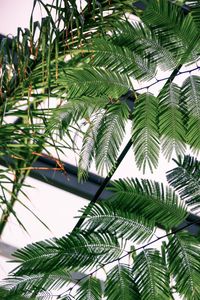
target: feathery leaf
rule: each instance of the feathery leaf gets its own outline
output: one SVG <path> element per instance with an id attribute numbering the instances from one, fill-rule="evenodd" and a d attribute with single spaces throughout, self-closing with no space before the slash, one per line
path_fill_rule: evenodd
<path id="1" fill-rule="evenodd" d="M 169 243 L 167 247 L 168 258 L 169 262 L 169 268 L 176 282 L 176 286 L 175 287 L 180 294 L 184 295 L 184 299 L 191 300 L 200 300 L 200 287 L 199 283 L 200 277 L 200 251 L 199 242 L 194 236 L 190 236 L 188 232 L 180 232 L 170 237 L 169 238 Z"/>
<path id="2" fill-rule="evenodd" d="M 179 161 L 175 161 L 178 166 L 175 168 L 167 172 L 167 179 L 170 185 L 172 185 L 179 193 L 181 197 L 181 199 L 185 201 L 188 206 L 191 206 L 192 211 L 193 210 L 198 210 L 200 206 L 200 162 L 196 159 L 190 156 L 186 156 L 182 159 L 180 156 L 178 160 Z"/>
<path id="3" fill-rule="evenodd" d="M 110 300 L 139 300 L 141 299 L 139 293 L 129 266 L 122 264 L 118 263 L 117 265 L 112 268 L 109 272 L 107 276 L 105 292 L 105 297 Z"/>
<path id="4" fill-rule="evenodd" d="M 167 270 L 165 266 L 158 250 L 152 249 L 145 249 L 135 257 L 133 268 L 133 274 L 136 283 L 138 287 L 139 292 L 141 296 L 141 300 L 170 300 L 169 276 L 167 274 Z"/>
<path id="5" fill-rule="evenodd" d="M 158 122 L 157 117 L 158 119 L 158 101 L 156 97 L 149 93 L 146 93 L 139 96 L 135 102 L 135 106 L 133 114 L 133 133 L 132 137 L 136 163 L 140 170 L 142 167 L 144 172 L 147 164 L 151 171 L 157 167 L 158 163 L 159 149 Z"/>

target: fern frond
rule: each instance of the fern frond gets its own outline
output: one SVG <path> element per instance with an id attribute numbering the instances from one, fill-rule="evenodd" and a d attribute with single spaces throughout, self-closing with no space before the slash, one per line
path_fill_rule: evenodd
<path id="1" fill-rule="evenodd" d="M 159 113 L 160 111 L 159 120 L 159 131 L 161 135 L 161 140 L 162 152 L 167 159 L 170 160 L 174 150 L 177 155 L 184 154 L 185 150 L 185 141 L 186 129 L 184 123 L 182 114 L 179 107 L 180 97 L 180 88 L 175 83 L 170 83 L 162 90 L 159 96 Z"/>
<path id="2" fill-rule="evenodd" d="M 75 231 L 72 235 L 68 235 L 58 239 L 47 240 L 35 243 L 28 246 L 15 252 L 16 262 L 21 264 L 13 271 L 16 276 L 30 275 L 40 273 L 49 274 L 47 273 L 65 269 L 72 270 L 77 268 L 82 269 L 86 269 L 96 264 L 108 261 L 117 257 L 121 254 L 122 250 L 116 238 L 108 234 L 98 233 L 91 233 L 89 236 L 87 232 Z"/>
<path id="3" fill-rule="evenodd" d="M 194 236 L 190 236 L 188 232 L 180 232 L 169 237 L 169 243 L 167 247 L 167 251 L 170 271 L 174 278 L 176 282 L 175 288 L 180 294 L 184 296 L 184 299 L 191 300 L 200 300 L 200 288 L 199 284 L 200 276 L 200 259 L 199 261 L 200 253 L 199 242 Z"/>
<path id="4" fill-rule="evenodd" d="M 200 207 L 200 163 L 197 159 L 190 156 L 186 156 L 182 159 L 183 158 L 179 157 L 178 161 L 175 161 L 178 166 L 175 168 L 167 172 L 167 179 L 170 185 L 171 185 L 177 190 L 180 195 L 182 200 L 184 200 L 189 207 L 191 206 L 192 211 L 193 210 L 198 210 Z"/>
<path id="5" fill-rule="evenodd" d="M 81 285 L 76 294 L 76 299 L 79 300 L 84 300 L 88 299 L 93 300 L 101 300 L 102 298 L 102 289 L 100 280 L 96 278 L 89 276 L 88 277 L 88 278 L 84 280 L 81 284 Z"/>
<path id="6" fill-rule="evenodd" d="M 126 265 L 118 263 L 117 265 L 112 268 L 109 272 L 107 276 L 105 291 L 105 297 L 110 300 L 139 300 L 141 299 L 131 271 L 130 267 Z"/>
<path id="7" fill-rule="evenodd" d="M 53 290 L 57 290 L 61 288 L 69 282 L 70 282 L 70 276 L 69 272 L 63 271 L 55 271 L 57 272 L 53 272 L 50 274 L 42 274 L 42 273 L 26 276 L 26 275 L 21 277 L 15 276 L 9 277 L 6 279 L 5 288 L 9 291 L 10 295 L 15 294 L 22 294 L 25 296 L 31 297 L 35 297 L 41 292 L 43 292 Z"/>
<path id="8" fill-rule="evenodd" d="M 132 272 L 140 294 L 141 296 L 141 300 L 167 300 L 171 299 L 170 295 L 169 280 L 169 275 L 168 277 L 166 266 L 165 266 L 158 250 L 152 249 L 145 249 L 135 257 L 133 268 Z"/>
<path id="9" fill-rule="evenodd" d="M 118 99 L 122 95 L 126 93 L 131 87 L 130 81 L 128 76 L 113 71 L 107 70 L 103 68 L 95 68 L 91 66 L 87 65 L 87 67 L 82 66 L 70 69 L 69 67 L 63 68 L 63 75 L 59 77 L 58 82 L 58 89 L 60 89 L 60 96 L 67 95 L 67 99 L 79 98 L 83 96 L 89 96 L 93 97 L 105 95 L 111 98 Z"/>
<path id="10" fill-rule="evenodd" d="M 133 115 L 133 125 L 132 134 L 133 146 L 135 157 L 136 163 L 139 169 L 143 168 L 143 171 L 145 171 L 147 164 L 151 171 L 158 166 L 159 146 L 158 123 L 158 101 L 156 97 L 149 93 L 146 93 L 139 96 L 136 101 L 134 110 Z"/>
<path id="11" fill-rule="evenodd" d="M 93 157 L 94 157 L 95 145 L 99 129 L 100 129 L 102 120 L 104 116 L 105 112 L 105 110 L 101 109 L 103 110 L 98 110 L 95 114 L 95 116 L 90 120 L 88 129 L 87 130 L 83 137 L 83 139 L 78 166 L 79 166 L 78 175 L 79 179 L 86 177 Z"/>
<path id="12" fill-rule="evenodd" d="M 112 39 L 113 43 L 120 47 L 125 47 L 137 54 L 139 54 L 144 60 L 148 62 L 149 67 L 154 73 L 155 66 L 159 66 L 163 70 L 168 70 L 176 67 L 177 63 L 175 57 L 178 50 L 176 50 L 178 46 L 176 41 L 172 42 L 166 46 L 166 45 L 162 46 L 162 39 L 160 39 L 143 23 L 139 22 L 135 22 L 131 23 L 131 22 L 120 21 L 113 24 L 114 30 L 113 28 L 114 35 Z"/>
<path id="13" fill-rule="evenodd" d="M 142 15 L 142 20 L 154 33 L 156 35 L 162 40 L 163 46 L 166 45 L 166 48 L 171 42 L 175 41 L 179 46 L 180 44 L 178 53 L 181 57 L 185 54 L 186 50 L 191 53 L 198 43 L 198 32 L 194 21 L 190 13 L 185 16 L 183 12 L 182 8 L 174 4 L 170 1 L 163 0 L 159 1 L 153 0 L 149 5 L 145 11 L 143 17 Z M 190 39 L 187 37 L 190 36 Z M 185 58 L 188 59 L 188 57 Z"/>
<path id="14" fill-rule="evenodd" d="M 136 53 L 123 46 L 122 45 L 118 46 L 115 39 L 115 44 L 113 43 L 111 38 L 110 40 L 102 39 L 97 39 L 93 41 L 93 45 L 91 51 L 89 47 L 89 51 L 93 52 L 92 64 L 96 66 L 103 67 L 110 70 L 124 74 L 127 74 L 128 76 L 132 76 L 136 79 L 148 80 L 153 78 L 155 75 L 155 65 L 149 63 L 147 57 L 142 57 L 139 52 Z"/>
<path id="15" fill-rule="evenodd" d="M 97 136 L 96 140 L 95 151 L 95 158 L 97 170 L 102 173 L 105 168 L 109 172 L 111 168 L 116 162 L 117 156 L 122 142 L 125 134 L 125 125 L 128 119 L 129 115 L 129 110 L 128 106 L 124 103 L 118 103 L 109 106 L 104 117 L 101 122 L 101 126 L 99 127 Z"/>
<path id="16" fill-rule="evenodd" d="M 112 207 L 112 203 L 105 202 L 94 205 L 92 209 L 87 216 L 84 222 L 83 228 L 90 232 L 96 231 L 113 233 L 119 238 L 127 239 L 133 241 L 133 242 L 137 241 L 138 243 L 143 242 L 151 238 L 154 232 L 154 228 L 155 224 L 154 220 L 145 219 L 139 214 L 127 211 L 120 210 L 120 205 L 117 209 Z"/>
<path id="17" fill-rule="evenodd" d="M 168 187 L 164 187 L 164 185 L 157 182 L 141 179 L 143 180 L 131 179 L 119 179 L 121 180 L 114 181 L 112 187 L 110 188 L 113 192 L 112 196 L 108 199 L 108 203 L 112 203 L 113 209 L 119 209 L 130 213 L 134 213 L 150 220 L 154 220 L 156 224 L 161 225 L 166 229 L 172 228 L 180 224 L 187 217 L 187 213 L 184 205 L 180 203 L 180 201 L 178 197 L 172 189 Z"/>
<path id="18" fill-rule="evenodd" d="M 199 134 L 200 130 L 200 77 L 195 75 L 191 75 L 183 82 L 182 89 L 182 98 L 186 105 L 188 112 L 187 133 L 186 140 L 189 145 L 194 152 L 198 153 L 200 149 L 200 138 Z"/>

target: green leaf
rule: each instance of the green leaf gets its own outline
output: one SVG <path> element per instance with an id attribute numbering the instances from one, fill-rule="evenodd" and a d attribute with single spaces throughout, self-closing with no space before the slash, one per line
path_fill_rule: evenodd
<path id="1" fill-rule="evenodd" d="M 183 82 L 182 89 L 182 98 L 186 105 L 188 112 L 187 133 L 186 140 L 189 145 L 194 152 L 198 153 L 200 149 L 200 138 L 199 134 L 200 130 L 200 77 L 195 75 L 191 75 Z"/>
<path id="2" fill-rule="evenodd" d="M 184 299 L 191 300 L 200 300 L 200 287 L 199 283 L 200 279 L 200 259 L 199 261 L 200 253 L 199 242 L 194 236 L 190 236 L 188 232 L 179 232 L 170 237 L 169 238 L 169 243 L 167 247 L 167 251 L 170 271 L 174 278 L 176 282 L 175 287 L 180 294 L 184 296 Z"/>
<path id="3" fill-rule="evenodd" d="M 190 60 L 193 49 L 199 44 L 198 38 L 199 34 L 193 18 L 189 12 L 186 17 L 183 12 L 182 8 L 174 4 L 170 1 L 161 0 L 159 1 L 153 0 L 147 7 L 142 17 L 142 21 L 153 31 L 155 35 L 159 37 L 162 41 L 162 45 L 168 48 L 170 47 L 172 52 L 176 53 L 177 61 L 182 57 L 185 53 L 190 54 Z M 176 41 L 175 50 L 170 46 Z M 185 56 L 186 60 L 189 58 Z M 188 35 L 190 37 L 188 40 Z"/>
<path id="4" fill-rule="evenodd" d="M 143 168 L 143 172 L 145 171 L 147 164 L 151 171 L 158 166 L 159 148 L 158 122 L 158 101 L 156 97 L 149 93 L 145 93 L 140 95 L 135 102 L 135 106 L 133 114 L 133 125 L 132 134 L 133 146 L 135 157 L 136 163 L 139 169 Z"/>
<path id="5" fill-rule="evenodd" d="M 119 256 L 123 250 L 115 237 L 105 233 L 91 233 L 89 236 L 87 232 L 77 230 L 77 231 L 70 235 L 65 236 L 59 239 L 56 238 L 31 244 L 24 248 L 16 251 L 13 255 L 17 258 L 15 261 L 21 264 L 13 271 L 16 276 L 29 275 L 40 273 L 48 274 L 55 271 L 65 269 L 72 270 L 77 268 L 85 270 L 96 264 L 104 263 Z"/>
<path id="6" fill-rule="evenodd" d="M 128 76 L 112 71 L 102 68 L 95 68 L 91 66 L 87 65 L 87 67 L 82 66 L 82 67 L 71 68 L 67 67 L 63 71 L 63 75 L 59 77 L 58 82 L 59 86 L 63 87 L 63 91 L 60 95 L 67 95 L 67 98 L 79 98 L 82 96 L 92 96 L 92 97 L 105 95 L 111 98 L 118 99 L 122 95 L 126 93 L 131 87 L 130 82 Z"/>
<path id="7" fill-rule="evenodd" d="M 63 271 L 55 271 L 57 272 L 53 272 L 50 274 L 44 274 L 40 273 L 28 276 L 15 276 L 9 277 L 7 278 L 4 286 L 9 290 L 10 295 L 15 294 L 21 294 L 25 296 L 32 297 L 34 297 L 43 292 L 48 292 L 51 290 L 58 290 L 60 289 L 67 284 L 70 280 L 70 276 L 69 272 Z"/>
<path id="8" fill-rule="evenodd" d="M 154 232 L 154 220 L 149 220 L 143 217 L 139 214 L 127 211 L 123 211 L 120 206 L 120 205 L 116 208 L 112 206 L 112 203 L 107 203 L 107 201 L 103 201 L 102 203 L 96 204 L 92 207 L 91 211 L 88 214 L 86 219 L 85 219 L 83 227 L 87 230 L 91 232 L 92 231 L 108 232 L 112 233 L 119 238 L 127 239 L 133 241 L 133 242 L 137 241 L 138 243 L 143 242 L 151 238 Z"/>
<path id="9" fill-rule="evenodd" d="M 78 166 L 79 166 L 78 175 L 79 179 L 81 179 L 87 176 L 87 173 L 89 169 L 91 162 L 94 157 L 96 139 L 97 139 L 98 132 L 101 128 L 101 124 L 105 114 L 105 110 L 101 109 L 103 110 L 100 110 L 96 111 L 94 118 L 93 116 L 89 121 L 89 126 L 85 134 L 84 133 L 82 144 Z"/>
<path id="10" fill-rule="evenodd" d="M 146 249 L 136 256 L 134 261 L 133 270 L 133 274 L 136 283 L 138 287 L 139 292 L 141 296 L 141 300 L 167 300 L 171 299 L 170 295 L 169 280 L 167 270 L 160 255 L 159 251 L 154 249 Z"/>
<path id="11" fill-rule="evenodd" d="M 136 214 L 154 222 L 158 225 L 162 225 L 166 229 L 170 229 L 184 221 L 187 216 L 187 213 L 183 204 L 181 204 L 179 198 L 172 189 L 157 182 L 141 179 L 143 180 L 133 179 L 119 179 L 121 180 L 114 181 L 112 187 L 109 189 L 113 191 L 112 196 L 108 200 L 108 204 L 110 201 L 114 209 L 119 209 L 123 211 Z"/>
<path id="12" fill-rule="evenodd" d="M 116 162 L 118 153 L 125 134 L 125 126 L 128 119 L 129 113 L 128 106 L 124 103 L 117 103 L 109 106 L 101 122 L 101 126 L 99 127 L 97 136 L 96 140 L 95 151 L 95 157 L 97 170 L 102 173 L 105 168 L 108 172 Z"/>
<path id="13" fill-rule="evenodd" d="M 170 185 L 172 185 L 179 193 L 181 197 L 192 210 L 196 210 L 198 211 L 200 207 L 200 163 L 196 158 L 189 156 L 184 156 L 184 158 L 179 157 L 178 161 L 175 161 L 178 166 L 175 168 L 167 172 L 167 179 Z"/>
<path id="14" fill-rule="evenodd" d="M 105 292 L 105 297 L 110 300 L 139 300 L 141 299 L 136 285 L 133 278 L 130 267 L 126 265 L 118 263 L 117 265 L 110 270 L 107 276 Z"/>
<path id="15" fill-rule="evenodd" d="M 102 289 L 100 280 L 96 278 L 89 276 L 79 285 L 81 285 L 77 292 L 76 297 L 77 300 L 101 300 L 102 298 Z"/>
<path id="16" fill-rule="evenodd" d="M 160 100 L 159 109 L 159 131 L 161 135 L 161 142 L 162 152 L 167 159 L 170 160 L 174 151 L 178 155 L 185 153 L 185 141 L 186 129 L 184 123 L 182 114 L 179 107 L 180 97 L 180 88 L 175 83 L 171 83 L 164 87 L 159 96 L 159 102 Z"/>
<path id="17" fill-rule="evenodd" d="M 110 70 L 124 74 L 127 74 L 128 76 L 132 76 L 137 79 L 147 80 L 152 78 L 155 74 L 155 65 L 149 65 L 147 58 L 141 56 L 142 53 L 132 51 L 127 47 L 122 45 L 118 46 L 115 38 L 113 44 L 113 38 L 109 39 L 111 40 L 105 39 L 94 39 L 92 48 L 91 50 L 89 46 L 89 51 L 93 52 L 93 57 L 91 63 L 96 66 L 103 67 Z"/>

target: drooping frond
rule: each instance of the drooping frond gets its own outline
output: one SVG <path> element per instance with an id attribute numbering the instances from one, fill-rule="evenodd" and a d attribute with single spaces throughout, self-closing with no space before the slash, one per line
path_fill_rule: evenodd
<path id="1" fill-rule="evenodd" d="M 86 269 L 96 264 L 108 261 L 118 257 L 122 251 L 116 238 L 116 237 L 104 233 L 91 233 L 89 236 L 87 232 L 81 231 L 75 231 L 77 232 L 58 239 L 47 240 L 35 243 L 28 246 L 15 252 L 16 261 L 21 264 L 13 271 L 16 276 L 30 275 L 40 273 L 49 274 L 47 273 L 65 269 L 73 270 L 77 268 L 82 269 Z"/>
<path id="2" fill-rule="evenodd" d="M 123 73 L 133 77 L 133 78 L 145 80 L 152 79 L 155 74 L 155 64 L 150 64 L 146 56 L 142 57 L 139 52 L 135 53 L 128 48 L 120 44 L 118 47 L 116 38 L 113 43 L 112 38 L 109 40 L 103 39 L 94 39 L 90 50 L 90 46 L 88 51 L 91 51 L 93 55 L 91 62 L 93 65 L 106 68 L 123 74 Z"/>
<path id="3" fill-rule="evenodd" d="M 172 158 L 173 150 L 178 155 L 184 153 L 185 149 L 185 139 L 186 129 L 184 123 L 182 114 L 179 107 L 180 101 L 180 88 L 174 83 L 170 83 L 162 90 L 159 96 L 159 131 L 161 135 L 161 142 L 162 152 L 168 160 Z"/>
<path id="4" fill-rule="evenodd" d="M 135 102 L 135 105 L 133 115 L 133 133 L 132 137 L 136 163 L 139 169 L 143 168 L 143 172 L 147 166 L 152 170 L 157 167 L 158 163 L 159 149 L 159 142 L 158 137 L 159 139 L 158 128 L 158 101 L 156 97 L 149 93 L 145 93 L 140 95 Z"/>
<path id="5" fill-rule="evenodd" d="M 169 280 L 167 269 L 158 250 L 154 249 L 145 249 L 135 257 L 133 268 L 132 272 L 140 294 L 141 296 L 141 300 L 167 300 L 171 299 L 170 295 Z"/>
<path id="6" fill-rule="evenodd" d="M 154 73 L 155 67 L 157 65 L 163 70 L 175 68 L 177 63 L 175 57 L 177 55 L 177 51 L 174 51 L 177 47 L 176 41 L 171 42 L 168 46 L 162 44 L 162 39 L 159 39 L 144 23 L 138 22 L 129 22 L 121 21 L 113 24 L 115 26 L 113 30 L 114 34 L 112 38 L 112 42 L 117 45 L 122 47 L 122 46 L 127 48 L 135 53 L 140 55 L 148 65 L 151 71 L 149 74 Z"/>
<path id="7" fill-rule="evenodd" d="M 121 180 L 113 181 L 113 185 L 110 189 L 113 191 L 113 195 L 107 201 L 112 203 L 113 209 L 119 209 L 130 213 L 134 213 L 148 219 L 153 220 L 158 224 L 163 226 L 164 228 L 168 229 L 178 225 L 187 217 L 187 213 L 184 206 L 180 202 L 178 197 L 172 189 L 168 187 L 164 187 L 164 185 L 157 182 L 141 179 L 143 180 L 131 179 L 119 179 Z"/>
<path id="8" fill-rule="evenodd" d="M 200 77 L 195 75 L 191 75 L 183 82 L 182 89 L 182 98 L 185 103 L 186 107 L 188 111 L 187 134 L 186 139 L 187 142 L 190 146 L 193 151 L 198 152 L 200 149 L 200 138 L 199 134 L 200 130 Z"/>
<path id="9" fill-rule="evenodd" d="M 107 201 L 102 201 L 104 202 L 94 205 L 92 209 L 88 214 L 83 226 L 87 231 L 91 232 L 95 231 L 106 232 L 114 233 L 116 237 L 130 240 L 134 242 L 136 241 L 140 243 L 145 241 L 151 238 L 154 232 L 155 221 L 150 219 L 146 219 L 138 213 L 138 214 L 133 212 L 125 211 L 121 208 L 120 203 L 117 208 L 112 206 L 112 203 L 107 203 Z"/>
<path id="10" fill-rule="evenodd" d="M 100 280 L 94 277 L 89 276 L 83 281 L 82 281 L 81 285 L 76 294 L 76 299 L 79 300 L 84 300 L 88 299 L 93 300 L 101 300 L 102 298 L 102 289 Z"/>
<path id="11" fill-rule="evenodd" d="M 70 276 L 69 272 L 63 271 L 57 271 L 49 274 L 44 274 L 40 273 L 32 275 L 27 276 L 27 275 L 19 277 L 17 276 L 13 276 L 6 279 L 7 283 L 5 281 L 5 288 L 9 291 L 10 295 L 10 296 L 18 294 L 23 294 L 24 296 L 31 297 L 36 297 L 39 293 L 44 292 L 46 292 L 52 290 L 58 290 L 60 289 L 70 281 Z"/>
<path id="12" fill-rule="evenodd" d="M 200 276 L 200 259 L 199 261 L 200 253 L 199 242 L 194 236 L 190 236 L 188 232 L 180 232 L 175 234 L 169 238 L 169 243 L 167 247 L 169 266 L 170 271 L 174 278 L 176 283 L 175 288 L 180 294 L 184 296 L 184 299 L 191 300 L 200 300 L 200 288 L 199 284 Z"/>
<path id="13" fill-rule="evenodd" d="M 97 170 L 101 172 L 105 169 L 109 171 L 116 161 L 119 150 L 125 134 L 125 125 L 128 119 L 129 115 L 129 111 L 128 106 L 124 103 L 118 103 L 109 106 L 101 122 L 101 126 L 99 127 L 97 136 L 96 140 L 95 151 L 95 157 Z"/>
<path id="14" fill-rule="evenodd" d="M 173 50 L 177 52 L 177 59 L 184 57 L 184 63 L 190 57 L 193 50 L 199 42 L 198 39 L 198 31 L 195 23 L 190 13 L 188 13 L 186 17 L 181 7 L 174 5 L 171 1 L 167 1 L 163 0 L 159 1 L 153 0 L 148 6 L 143 15 L 141 19 L 154 33 L 158 38 L 162 40 L 162 44 L 167 47 L 176 40 L 177 47 Z M 187 37 L 190 36 L 190 39 Z M 193 55 L 196 56 L 196 54 Z"/>
<path id="15" fill-rule="evenodd" d="M 78 165 L 79 167 L 79 171 L 78 175 L 80 179 L 85 177 L 86 176 L 90 166 L 93 156 L 94 158 L 95 144 L 96 140 L 99 128 L 100 128 L 103 117 L 105 113 L 105 111 L 104 110 L 100 110 L 96 112 L 94 117 L 90 120 L 89 121 L 89 126 L 86 132 L 83 137 L 82 147 L 81 148 L 79 161 Z"/>
<path id="16" fill-rule="evenodd" d="M 167 179 L 170 185 L 172 185 L 179 193 L 181 197 L 186 203 L 189 207 L 190 205 L 192 210 L 198 210 L 200 207 L 200 163 L 197 159 L 190 156 L 185 156 L 183 160 L 180 156 L 178 160 L 179 161 L 175 161 L 178 166 L 167 173 Z"/>
<path id="17" fill-rule="evenodd" d="M 55 90 L 57 94 L 60 94 L 60 96 L 66 95 L 68 99 L 76 98 L 80 98 L 82 96 L 92 96 L 92 97 L 105 95 L 111 98 L 118 99 L 122 95 L 126 93 L 131 87 L 131 85 L 128 76 L 112 71 L 102 68 L 96 68 L 88 65 L 84 67 L 84 66 L 75 67 L 70 69 L 67 65 L 63 70 L 62 76 L 59 77 L 58 82 L 58 86 Z M 60 89 L 60 92 L 56 91 Z"/>
<path id="18" fill-rule="evenodd" d="M 132 273 L 130 267 L 126 265 L 119 263 L 117 265 L 110 270 L 107 276 L 105 292 L 105 297 L 110 300 L 139 300 L 141 299 L 136 285 L 134 281 Z"/>

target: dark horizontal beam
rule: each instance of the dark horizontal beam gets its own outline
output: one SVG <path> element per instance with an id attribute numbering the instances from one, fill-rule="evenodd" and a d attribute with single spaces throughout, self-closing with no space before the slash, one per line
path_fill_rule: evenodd
<path id="1" fill-rule="evenodd" d="M 93 173 L 89 172 L 87 181 L 80 183 L 77 176 L 78 172 L 78 168 L 71 164 L 63 162 L 63 166 L 64 172 L 53 170 L 58 166 L 54 160 L 44 157 L 39 157 L 36 162 L 33 163 L 32 168 L 33 168 L 30 173 L 30 177 L 34 178 L 52 186 L 56 187 L 79 196 L 88 200 L 91 200 L 97 191 L 104 180 L 104 178 Z M 200 221 L 200 217 L 190 213 L 186 220 L 180 225 L 181 227 L 187 224 L 199 222 L 199 224 L 194 224 L 187 228 L 191 233 L 196 234 L 200 231 Z M 99 198 L 100 200 L 104 200 L 111 196 L 112 192 L 108 190 L 104 190 Z M 11 160 L 5 157 L 2 159 L 0 159 L 0 164 L 7 166 L 13 163 Z M 108 186 L 112 186 L 112 183 L 109 183 Z"/>

